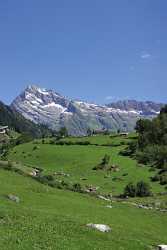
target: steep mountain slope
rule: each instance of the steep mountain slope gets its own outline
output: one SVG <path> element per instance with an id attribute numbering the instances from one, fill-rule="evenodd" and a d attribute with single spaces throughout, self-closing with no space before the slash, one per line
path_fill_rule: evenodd
<path id="1" fill-rule="evenodd" d="M 102 129 L 117 130 L 118 128 L 122 130 L 133 130 L 137 119 L 145 115 L 144 111 L 135 108 L 127 109 L 119 105 L 114 107 L 113 105 L 104 106 L 77 101 L 71 100 L 51 90 L 42 89 L 36 86 L 28 86 L 13 102 L 11 105 L 12 109 L 17 111 L 23 115 L 26 118 L 38 124 L 38 123 L 47 125 L 51 128 L 56 130 L 65 125 L 68 129 L 70 134 L 77 135 L 85 135 L 88 128 L 95 129 Z M 154 110 L 152 108 L 152 113 L 145 116 L 150 117 L 157 114 L 160 109 L 161 108 Z"/>
<path id="2" fill-rule="evenodd" d="M 18 132 L 21 133 L 27 133 L 36 138 L 41 137 L 42 135 L 51 132 L 46 127 L 42 125 L 38 125 L 27 119 L 19 113 L 18 112 L 13 110 L 8 106 L 0 102 L 0 125 L 6 125 Z"/>

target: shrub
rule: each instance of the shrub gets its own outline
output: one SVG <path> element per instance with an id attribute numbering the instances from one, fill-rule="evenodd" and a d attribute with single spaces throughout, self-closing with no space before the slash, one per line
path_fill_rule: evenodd
<path id="1" fill-rule="evenodd" d="M 162 173 L 164 174 L 160 175 L 160 184 L 162 185 L 166 185 L 167 183 L 167 173 Z"/>
<path id="2" fill-rule="evenodd" d="M 124 196 L 126 196 L 135 197 L 136 195 L 136 186 L 131 182 L 129 183 L 128 183 L 124 190 Z"/>
<path id="3" fill-rule="evenodd" d="M 160 181 L 160 177 L 159 174 L 154 175 L 156 176 L 151 177 L 151 179 L 153 182 Z"/>
<path id="4" fill-rule="evenodd" d="M 51 175 L 47 175 L 45 176 L 44 176 L 46 180 L 50 181 L 54 181 L 54 177 Z"/>
<path id="5" fill-rule="evenodd" d="M 101 163 L 94 167 L 93 166 L 93 170 L 104 170 L 108 165 L 110 160 L 110 156 L 106 154 L 105 155 L 102 159 Z"/>
<path id="6" fill-rule="evenodd" d="M 73 191 L 78 192 L 82 192 L 82 188 L 80 183 L 75 183 L 74 185 L 73 183 L 72 189 Z"/>
<path id="7" fill-rule="evenodd" d="M 128 196 L 133 197 L 137 196 L 140 197 L 146 197 L 151 195 L 151 189 L 149 184 L 143 181 L 138 182 L 135 186 L 131 181 L 125 188 L 124 191 L 124 196 Z"/>
<path id="8" fill-rule="evenodd" d="M 106 165 L 109 164 L 110 158 L 110 156 L 106 154 L 105 154 L 104 158 L 103 158 L 101 163 L 102 165 Z"/>
<path id="9" fill-rule="evenodd" d="M 32 150 L 34 151 L 40 148 L 38 146 L 34 146 Z"/>
<path id="10" fill-rule="evenodd" d="M 137 183 L 136 188 L 136 195 L 140 197 L 146 197 L 151 195 L 151 189 L 149 184 L 143 181 L 141 181 Z"/>

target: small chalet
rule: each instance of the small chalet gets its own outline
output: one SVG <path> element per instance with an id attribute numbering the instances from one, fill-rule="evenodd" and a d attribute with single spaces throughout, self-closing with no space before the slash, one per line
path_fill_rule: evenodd
<path id="1" fill-rule="evenodd" d="M 128 136 L 130 134 L 127 132 L 122 132 L 121 131 L 120 136 Z"/>
<path id="2" fill-rule="evenodd" d="M 8 126 L 0 126 L 0 134 L 6 134 L 7 130 L 8 130 Z"/>

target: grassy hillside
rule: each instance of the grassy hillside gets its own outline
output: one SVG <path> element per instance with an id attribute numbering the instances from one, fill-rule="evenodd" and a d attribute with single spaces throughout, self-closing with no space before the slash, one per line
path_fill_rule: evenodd
<path id="1" fill-rule="evenodd" d="M 52 250 L 57 249 L 69 249 L 73 250 L 84 249 L 90 249 L 94 250 L 105 249 L 113 249 L 138 250 L 151 249 L 158 244 L 165 242 L 167 233 L 167 226 L 166 228 L 167 219 L 166 215 L 159 212 L 144 210 L 136 208 L 126 204 L 113 203 L 111 209 L 104 207 L 109 203 L 98 200 L 92 197 L 71 192 L 53 189 L 36 182 L 30 178 L 17 175 L 4 170 L 0 170 L 0 186 L 1 184 L 0 195 L 1 202 L 0 211 L 0 249 L 7 250 L 11 250 L 15 249 L 19 250 L 40 249 Z M 103 223 L 108 225 L 112 228 L 111 232 L 105 234 L 86 227 L 85 225 L 90 222 L 95 223 Z M 17 195 L 20 199 L 20 203 L 17 204 L 7 199 L 5 195 L 11 193 Z"/>
<path id="2" fill-rule="evenodd" d="M 60 178 L 73 183 L 79 182 L 83 185 L 89 185 L 98 186 L 101 193 L 106 192 L 119 195 L 122 192 L 126 184 L 131 181 L 135 182 L 143 180 L 151 183 L 153 190 L 156 193 L 164 190 L 164 187 L 156 183 L 150 182 L 150 179 L 155 173 L 148 170 L 150 168 L 139 166 L 135 160 L 119 155 L 119 152 L 126 146 L 119 144 L 122 142 L 127 143 L 129 139 L 125 138 L 104 136 L 95 136 L 95 137 L 75 139 L 75 140 L 86 141 L 89 139 L 91 143 L 100 145 L 109 143 L 117 146 L 101 146 L 89 145 L 85 146 L 77 145 L 63 145 L 41 144 L 43 143 L 37 144 L 37 149 L 33 150 L 36 144 L 32 143 L 23 144 L 16 147 L 9 153 L 9 159 L 13 161 L 18 161 L 33 166 L 37 166 L 44 169 L 44 173 L 51 174 L 55 172 L 63 172 L 69 174 L 69 177 L 60 177 Z M 112 172 L 100 170 L 96 171 L 91 169 L 99 163 L 106 153 L 111 156 L 110 160 L 110 164 L 116 164 L 119 168 L 119 172 Z M 75 138 L 69 138 L 65 140 L 70 140 L 74 141 Z"/>
<path id="3" fill-rule="evenodd" d="M 68 138 L 62 139 L 67 141 L 82 140 L 82 141 L 89 140 L 91 145 L 57 145 L 49 144 L 50 139 L 18 145 L 9 152 L 8 158 L 10 162 L 0 162 L 0 200 L 1 204 L 0 209 L 0 249 L 5 250 L 28 250 L 32 249 L 37 250 L 68 250 L 99 250 L 103 249 L 110 250 L 145 250 L 156 249 L 157 244 L 165 244 L 167 240 L 167 218 L 166 214 L 154 208 L 150 210 L 139 208 L 133 204 L 150 204 L 161 203 L 167 206 L 167 200 L 165 195 L 158 195 L 157 193 L 165 190 L 163 186 L 150 182 L 150 177 L 153 173 L 149 171 L 149 167 L 143 166 L 138 166 L 135 160 L 119 155 L 119 151 L 125 147 L 130 138 L 103 136 L 97 136 L 86 138 Z M 38 180 L 27 175 L 34 167 L 44 168 L 43 174 L 52 174 L 55 172 L 61 172 L 69 174 L 69 176 L 56 176 L 56 178 L 71 183 L 81 183 L 83 186 L 88 185 L 100 186 L 98 192 L 106 194 L 107 193 L 118 194 L 122 193 L 125 185 L 130 181 L 144 180 L 151 183 L 154 193 L 154 197 L 142 198 L 137 198 L 121 201 L 114 198 L 110 201 L 105 201 L 89 195 L 50 187 L 35 181 Z M 107 172 L 103 170 L 97 171 L 91 169 L 99 163 L 106 153 L 111 156 L 110 164 L 117 164 L 121 170 L 117 172 Z M 96 223 L 109 225 L 113 230 L 108 233 L 103 233 L 87 227 L 86 223 Z M 14 161 L 19 163 L 12 163 L 19 171 L 15 172 L 10 169 L 4 171 L 4 167 L 9 165 Z M 9 193 L 19 197 L 20 201 L 19 203 L 9 200 L 7 196 Z M 105 144 L 111 144 L 115 146 L 101 146 Z M 107 205 L 111 205 L 110 209 Z"/>

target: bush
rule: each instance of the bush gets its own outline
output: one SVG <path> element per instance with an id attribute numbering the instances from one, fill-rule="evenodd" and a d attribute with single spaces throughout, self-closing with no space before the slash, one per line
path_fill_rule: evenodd
<path id="1" fill-rule="evenodd" d="M 106 154 L 105 155 L 102 159 L 101 163 L 94 167 L 93 166 L 93 170 L 102 170 L 106 169 L 108 165 L 110 160 L 110 156 Z"/>
<path id="2" fill-rule="evenodd" d="M 103 158 L 101 163 L 102 165 L 106 165 L 109 164 L 110 158 L 110 156 L 106 154 L 105 154 L 104 158 Z"/>
<path id="3" fill-rule="evenodd" d="M 151 195 L 151 189 L 149 184 L 144 182 L 145 181 L 141 181 L 139 182 L 135 185 L 131 182 L 125 187 L 124 192 L 124 196 L 128 196 L 133 197 L 137 196 L 140 197 L 146 197 Z"/>
<path id="4" fill-rule="evenodd" d="M 76 192 L 80 192 L 81 193 L 82 192 L 82 188 L 80 183 L 75 183 L 74 185 L 73 183 L 72 190 Z"/>
<path id="5" fill-rule="evenodd" d="M 166 185 L 167 183 L 167 173 L 163 173 L 165 174 L 160 175 L 160 184 L 162 185 Z"/>
<path id="6" fill-rule="evenodd" d="M 160 181 L 160 177 L 159 174 L 154 175 L 156 176 L 151 177 L 151 180 L 154 182 Z"/>
<path id="7" fill-rule="evenodd" d="M 29 134 L 25 133 L 23 134 L 16 139 L 15 142 L 12 142 L 16 145 L 17 145 L 29 142 L 33 140 L 33 137 Z"/>
<path id="8" fill-rule="evenodd" d="M 151 189 L 149 184 L 143 181 L 141 181 L 137 183 L 136 188 L 136 196 L 142 197 L 146 197 L 151 195 Z"/>
<path id="9" fill-rule="evenodd" d="M 129 183 L 128 183 L 124 190 L 124 196 L 126 196 L 135 197 L 136 195 L 136 186 L 131 182 Z"/>
<path id="10" fill-rule="evenodd" d="M 50 181 L 54 181 L 54 177 L 51 175 L 47 175 L 45 176 L 44 176 L 46 180 Z"/>
<path id="11" fill-rule="evenodd" d="M 40 148 L 38 146 L 34 146 L 32 150 L 34 151 Z M 25 152 L 24 151 L 24 153 L 25 153 Z"/>

